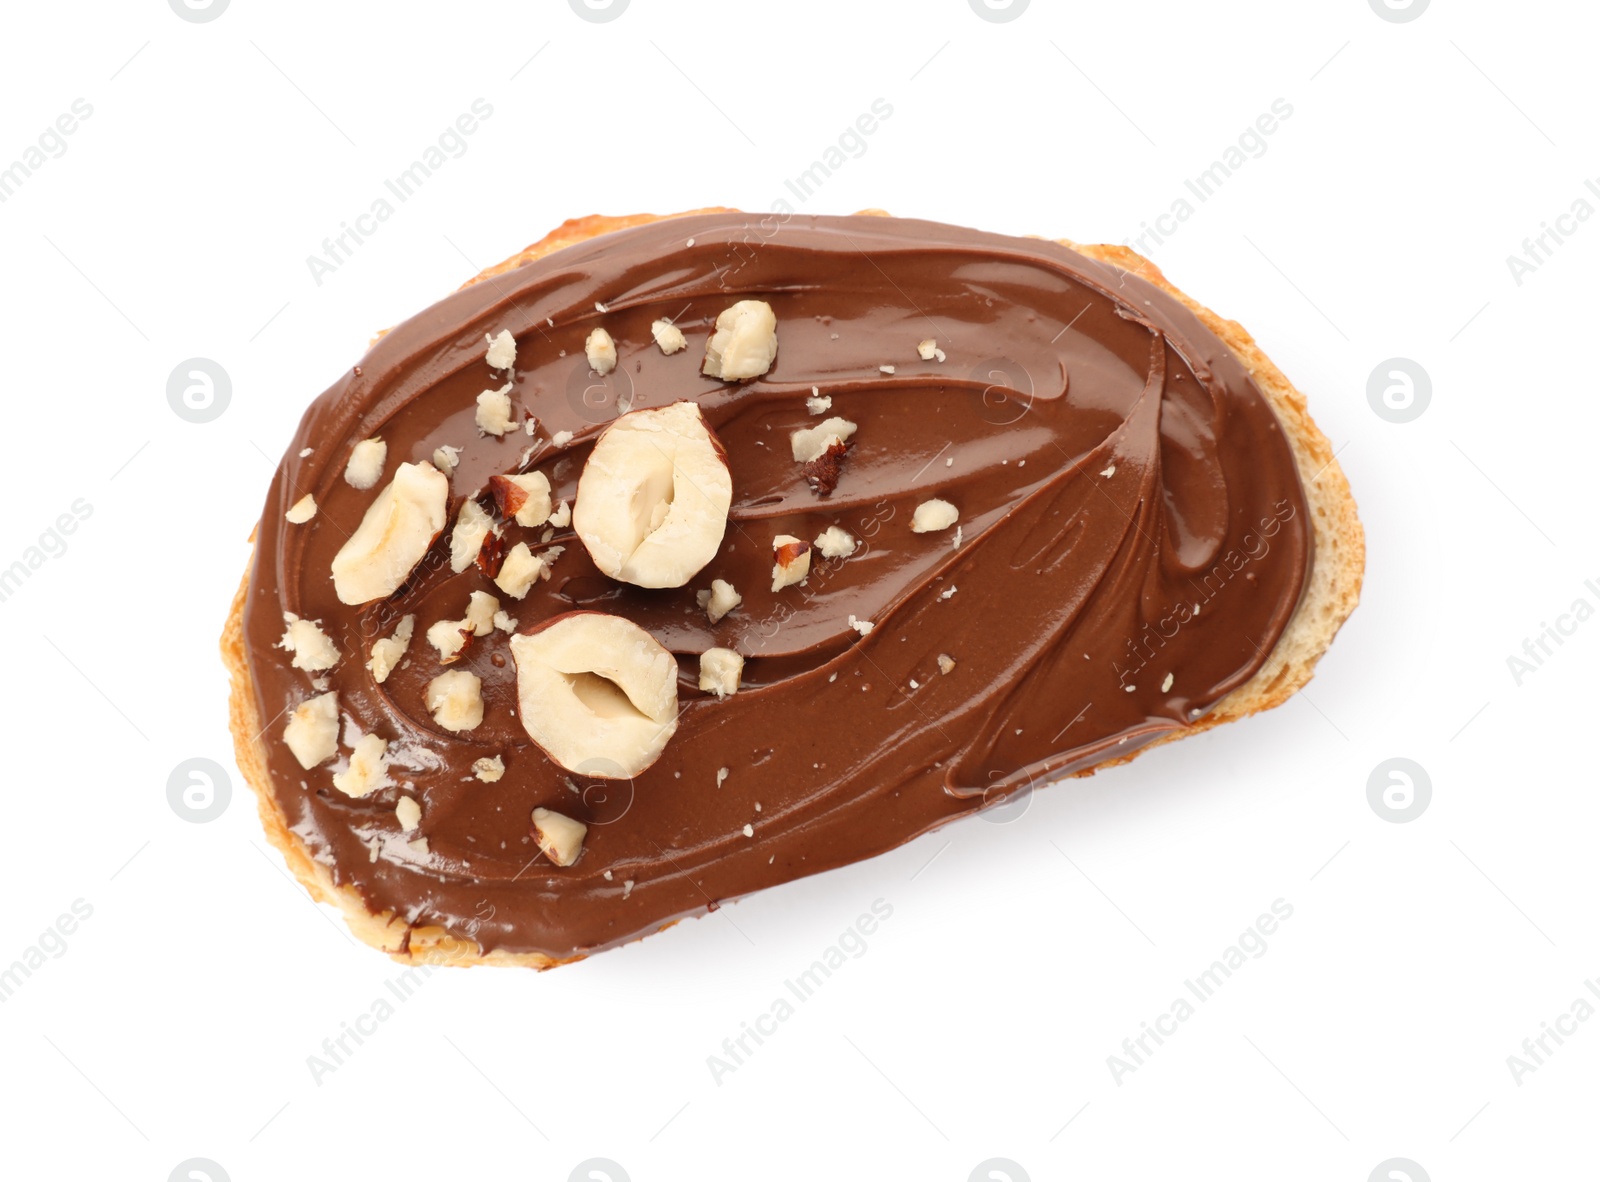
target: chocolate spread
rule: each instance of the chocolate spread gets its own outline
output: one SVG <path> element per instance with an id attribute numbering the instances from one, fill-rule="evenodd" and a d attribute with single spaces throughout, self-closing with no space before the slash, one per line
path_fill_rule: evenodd
<path id="1" fill-rule="evenodd" d="M 1254 674 L 1287 625 L 1311 570 L 1310 524 L 1294 458 L 1276 414 L 1230 349 L 1176 300 L 1136 276 L 1053 243 L 878 216 L 792 218 L 780 226 L 730 212 L 663 220 L 593 238 L 456 292 L 392 330 L 308 409 L 273 481 L 260 524 L 244 619 L 274 796 L 294 834 L 371 908 L 501 949 L 566 958 L 626 941 L 750 892 L 878 854 L 946 822 L 1181 730 Z M 721 553 L 684 588 L 645 590 L 603 577 L 568 527 L 548 542 L 566 549 L 523 601 L 508 599 L 476 568 L 450 573 L 449 528 L 392 598 L 352 608 L 336 599 L 329 564 L 381 487 L 358 492 L 342 478 L 354 442 L 378 435 L 388 444 L 384 478 L 448 445 L 462 449 L 451 482 L 450 518 L 497 473 L 539 470 L 568 502 L 595 438 L 620 412 L 693 399 L 728 452 L 734 499 Z M 423 634 L 434 621 L 461 618 L 471 590 L 493 592 L 522 632 L 558 612 L 591 608 L 635 620 L 680 659 L 680 726 L 658 761 L 632 781 L 592 780 L 563 771 L 531 742 L 516 716 L 516 671 L 504 630 L 473 641 L 459 664 L 483 680 L 484 722 L 463 735 L 436 726 L 422 697 L 441 664 Z M 333 761 L 305 771 L 281 741 L 286 713 L 315 692 L 315 677 L 336 692 L 344 718 L 389 740 L 391 786 L 354 800 L 331 787 Z M 777 314 L 779 349 L 770 373 L 741 385 L 702 376 L 700 360 L 717 313 L 744 297 L 768 301 Z M 477 395 L 508 380 L 485 364 L 485 338 L 505 328 L 517 341 L 512 405 L 536 430 L 483 436 L 473 422 Z M 818 424 L 809 397 L 859 426 L 832 482 L 811 480 L 791 455 L 790 432 Z M 859 539 L 854 555 L 815 560 L 806 583 L 770 592 L 774 535 L 812 539 L 833 524 Z M 343 655 L 328 674 L 302 673 L 279 646 L 286 611 L 319 622 Z M 539 855 L 529 816 L 541 805 L 589 825 L 581 859 L 562 870 Z M 742 689 L 722 701 L 698 690 L 697 655 L 719 645 L 746 656 Z M 406 613 L 417 617 L 407 659 L 379 686 L 365 667 L 370 647 Z M 959 508 L 959 532 L 912 533 L 913 510 L 935 496 Z M 734 584 L 744 602 L 714 626 L 695 598 L 716 577 Z M 589 370 L 583 342 L 598 325 L 617 342 L 618 368 L 603 378 Z M 424 845 L 407 842 L 394 813 L 401 794 L 421 803 Z M 669 357 L 652 340 L 651 323 L 664 317 L 685 331 L 690 347 Z M 284 512 L 309 492 L 320 510 L 308 524 L 290 525 Z M 540 549 L 545 530 L 508 524 L 504 541 Z M 474 760 L 502 755 L 503 779 L 478 780 Z M 922 360 L 917 344 L 930 338 L 945 357 Z"/>

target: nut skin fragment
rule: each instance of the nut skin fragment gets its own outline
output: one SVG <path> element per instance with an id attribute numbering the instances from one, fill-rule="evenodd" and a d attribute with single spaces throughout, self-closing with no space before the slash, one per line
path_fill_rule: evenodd
<path id="1" fill-rule="evenodd" d="M 513 636 L 509 643 L 517 669 L 518 717 L 527 733 L 554 762 L 569 771 L 605 779 L 631 778 L 653 764 L 677 729 L 678 666 L 675 658 L 642 628 L 623 617 L 585 610 L 558 615 L 529 633 Z"/>
<path id="2" fill-rule="evenodd" d="M 300 703 L 291 714 L 283 735 L 286 744 L 303 769 L 309 770 L 337 754 L 338 744 L 338 709 L 336 692 L 327 692 Z"/>
<path id="3" fill-rule="evenodd" d="M 817 551 L 826 559 L 846 558 L 852 556 L 858 547 L 857 539 L 839 526 L 828 526 L 815 540 L 814 545 Z"/>
<path id="4" fill-rule="evenodd" d="M 353 448 L 344 473 L 344 480 L 353 488 L 364 491 L 375 486 L 381 478 L 387 455 L 387 444 L 380 438 L 374 437 L 358 442 Z"/>
<path id="5" fill-rule="evenodd" d="M 588 336 L 585 343 L 585 354 L 590 367 L 601 376 L 609 375 L 617 366 L 617 350 L 611 335 L 602 327 L 596 327 Z"/>
<path id="6" fill-rule="evenodd" d="M 402 463 L 393 478 L 369 506 L 359 526 L 335 556 L 331 564 L 336 594 L 341 602 L 353 606 L 389 596 L 402 585 L 444 527 L 449 489 L 448 479 L 429 463 Z"/>
<path id="7" fill-rule="evenodd" d="M 503 535 L 494 529 L 484 536 L 474 563 L 477 569 L 491 579 L 497 577 L 501 568 L 505 552 L 505 547 Z"/>
<path id="8" fill-rule="evenodd" d="M 914 533 L 938 532 L 947 529 L 956 523 L 959 514 L 955 506 L 941 499 L 935 498 L 919 504 L 914 511 L 911 528 Z"/>
<path id="9" fill-rule="evenodd" d="M 824 498 L 832 494 L 839 482 L 843 460 L 850 446 L 848 442 L 834 439 L 821 456 L 803 465 L 802 474 L 814 493 Z"/>
<path id="10" fill-rule="evenodd" d="M 732 479 L 725 452 L 696 404 L 684 400 L 662 408 L 633 411 L 614 420 L 599 437 L 580 476 L 571 525 L 601 572 L 615 579 L 648 588 L 681 587 L 716 556 L 723 539 L 732 498 Z"/>
<path id="11" fill-rule="evenodd" d="M 580 856 L 587 828 L 584 824 L 566 816 L 541 807 L 533 810 L 532 815 L 533 832 L 541 851 L 556 866 L 564 868 L 572 866 Z"/>
<path id="12" fill-rule="evenodd" d="M 492 476 L 489 482 L 490 490 L 501 516 L 513 520 L 520 526 L 534 527 L 547 523 L 552 512 L 549 480 L 541 471 L 522 474 Z"/>
<path id="13" fill-rule="evenodd" d="M 285 514 L 285 520 L 292 524 L 303 524 L 315 517 L 318 508 L 314 496 L 308 493 L 295 502 Z"/>
<path id="14" fill-rule="evenodd" d="M 697 601 L 700 607 L 706 610 L 710 624 L 716 624 L 742 602 L 742 597 L 730 583 L 721 579 L 714 579 L 710 589 L 697 592 Z"/>
<path id="15" fill-rule="evenodd" d="M 381 685 L 406 654 L 415 626 L 415 615 L 408 614 L 401 619 L 392 635 L 374 642 L 367 666 L 375 681 Z"/>
<path id="16" fill-rule="evenodd" d="M 739 688 L 745 661 L 743 656 L 731 649 L 717 647 L 704 651 L 699 658 L 699 687 L 701 691 L 713 694 L 720 699 L 734 694 Z"/>
<path id="17" fill-rule="evenodd" d="M 778 535 L 773 539 L 774 561 L 772 591 L 776 592 L 784 588 L 801 582 L 809 575 L 811 560 L 811 544 L 790 535 Z"/>
<path id="18" fill-rule="evenodd" d="M 768 373 L 774 361 L 778 347 L 775 313 L 768 302 L 756 300 L 740 300 L 719 314 L 714 331 L 707 343 L 702 373 L 725 381 L 747 381 Z"/>
<path id="19" fill-rule="evenodd" d="M 426 688 L 425 701 L 435 722 L 443 728 L 458 733 L 472 730 L 482 723 L 484 710 L 480 678 L 466 670 L 448 670 L 431 680 Z"/>
<path id="20" fill-rule="evenodd" d="M 687 341 L 683 333 L 668 320 L 658 319 L 652 323 L 651 330 L 654 340 L 664 355 L 671 355 L 686 348 Z"/>
<path id="21" fill-rule="evenodd" d="M 478 395 L 475 416 L 475 423 L 479 430 L 486 435 L 502 436 L 516 429 L 517 425 L 512 414 L 510 394 L 514 384 L 508 383 L 498 390 L 484 390 Z"/>
<path id="22" fill-rule="evenodd" d="M 472 638 L 486 636 L 494 630 L 494 618 L 499 609 L 499 602 L 493 595 L 477 590 L 471 592 L 465 617 L 459 620 L 440 620 L 428 629 L 427 639 L 439 652 L 442 663 L 448 664 L 460 658 Z"/>
<path id="23" fill-rule="evenodd" d="M 355 798 L 364 797 L 387 783 L 387 741 L 371 733 L 361 737 L 354 746 L 347 770 L 333 775 L 332 781 L 335 788 L 346 795 Z"/>

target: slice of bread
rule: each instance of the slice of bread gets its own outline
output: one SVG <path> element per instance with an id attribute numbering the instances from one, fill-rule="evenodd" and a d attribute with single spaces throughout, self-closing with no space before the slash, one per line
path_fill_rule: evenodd
<path id="1" fill-rule="evenodd" d="M 1061 242 L 1080 254 L 1122 268 L 1163 289 L 1193 311 L 1240 359 L 1281 419 L 1296 460 L 1310 515 L 1314 552 L 1313 570 L 1295 614 L 1258 672 L 1201 718 L 1157 742 L 1182 738 L 1283 703 L 1310 681 L 1314 666 L 1358 601 L 1365 561 L 1364 537 L 1349 486 L 1329 443 L 1310 417 L 1304 398 L 1238 323 L 1222 318 L 1178 290 L 1151 262 L 1126 247 Z M 231 680 L 230 721 L 239 767 L 257 796 L 260 815 L 269 840 L 283 853 L 289 868 L 316 900 L 338 906 L 356 937 L 404 963 L 517 965 L 544 968 L 565 962 L 537 953 L 483 952 L 473 943 L 438 927 L 411 927 L 392 914 L 374 914 L 355 890 L 335 883 L 329 867 L 314 860 L 303 842 L 289 830 L 270 787 L 260 711 L 248 673 L 243 632 L 243 608 L 249 580 L 248 568 L 229 613 L 220 646 Z M 513 257 L 487 269 L 462 286 L 488 281 L 529 261 L 601 234 L 660 220 L 656 214 L 624 217 L 593 216 L 571 220 Z M 1136 757 L 1137 751 L 1078 772 L 1082 776 Z M 735 211 L 711 207 L 674 216 Z M 871 209 L 861 216 L 884 215 Z"/>

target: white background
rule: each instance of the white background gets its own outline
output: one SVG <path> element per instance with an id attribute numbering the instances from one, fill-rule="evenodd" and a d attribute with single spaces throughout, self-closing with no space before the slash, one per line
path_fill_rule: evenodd
<path id="1" fill-rule="evenodd" d="M 7 371 L 2 567 L 81 497 L 93 514 L 1 607 L 9 743 L 0 968 L 81 898 L 94 912 L 0 1007 L 8 1177 L 166 1179 L 180 1161 L 203 1156 L 238 1181 L 416 1175 L 564 1180 L 581 1160 L 605 1156 L 633 1179 L 965 1178 L 986 1158 L 1020 1178 L 1366 1179 L 1381 1160 L 1406 1156 L 1435 1180 L 1573 1177 L 1592 1158 L 1600 1021 L 1589 1021 L 1519 1084 L 1506 1062 L 1600 977 L 1593 909 L 1597 774 L 1578 748 L 1593 729 L 1600 622 L 1587 621 L 1518 686 L 1506 660 L 1600 581 L 1591 501 L 1597 392 L 1593 286 L 1600 217 L 1517 285 L 1505 261 L 1597 179 L 1592 7 L 1439 1 L 1410 23 L 1381 20 L 1366 2 L 1034 3 L 1009 23 L 981 20 L 965 1 L 776 4 L 638 1 L 610 24 L 583 20 L 562 0 L 441 5 L 238 1 L 207 24 L 143 2 L 9 6 L 0 97 L 0 167 L 82 97 L 94 113 L 0 208 Z M 438 971 L 345 1064 L 316 1084 L 306 1062 L 400 972 L 313 906 L 266 845 L 232 760 L 217 639 L 272 469 L 306 403 L 358 357 L 368 338 L 571 216 L 728 204 L 762 211 L 878 97 L 894 114 L 800 210 L 841 214 L 867 206 L 1006 232 L 1130 240 L 1280 96 L 1294 114 L 1153 256 L 1180 286 L 1246 325 L 1306 394 L 1353 484 L 1370 545 L 1364 599 L 1308 689 L 1280 709 L 1041 794 L 1010 824 L 968 821 L 865 864 L 772 891 L 635 945 L 551 973 Z M 494 112 L 451 162 L 320 286 L 305 263 L 480 96 Z M 706 1062 L 878 898 L 894 913 L 854 959 L 734 1073 L 715 1083 Z M 1138 1070 L 1114 1081 L 1108 1059 L 1278 897 L 1294 917 Z M 228 767 L 233 802 L 215 822 L 194 824 L 168 807 L 168 774 L 194 756 Z M 226 412 L 195 425 L 167 406 L 168 373 L 190 356 L 215 359 L 233 380 Z M 1426 768 L 1433 800 L 1418 820 L 1392 824 L 1368 806 L 1368 775 L 1396 755 Z M 1389 423 L 1368 405 L 1368 374 L 1398 355 L 1431 375 L 1432 402 L 1414 422 Z"/>

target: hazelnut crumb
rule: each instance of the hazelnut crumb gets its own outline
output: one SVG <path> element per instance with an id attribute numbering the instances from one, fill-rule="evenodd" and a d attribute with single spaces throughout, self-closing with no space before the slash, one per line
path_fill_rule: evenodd
<path id="1" fill-rule="evenodd" d="M 1170 691 L 1174 682 L 1174 674 L 1169 672 L 1166 676 L 1161 686 L 1161 691 L 1166 692 Z"/>
<path id="2" fill-rule="evenodd" d="M 309 493 L 297 500 L 285 514 L 285 519 L 292 524 L 302 524 L 312 519 L 317 514 L 317 506 L 313 495 Z"/>
<path id="3" fill-rule="evenodd" d="M 716 774 L 716 783 L 719 788 L 726 781 L 731 771 L 726 767 L 720 767 Z"/>
<path id="4" fill-rule="evenodd" d="M 747 824 L 743 826 L 743 832 L 746 837 L 753 837 L 753 826 L 747 823 Z"/>
<path id="5" fill-rule="evenodd" d="M 1116 468 L 1114 462 L 1100 473 L 1101 476 L 1108 478 L 1114 475 Z"/>
<path id="6" fill-rule="evenodd" d="M 952 598 L 957 591 L 957 587 L 953 585 L 939 595 L 939 599 L 944 600 L 948 600 Z"/>
<path id="7" fill-rule="evenodd" d="M 852 613 L 848 618 L 849 625 L 864 637 L 870 634 L 876 625 L 871 620 L 860 620 Z"/>
<path id="8" fill-rule="evenodd" d="M 574 436 L 572 431 L 568 430 L 563 430 L 555 433 L 551 438 L 552 445 L 559 448 L 564 447 L 572 440 Z"/>
<path id="9" fill-rule="evenodd" d="M 880 373 L 887 375 L 894 375 L 896 371 L 894 365 L 880 365 L 878 368 Z"/>
<path id="10" fill-rule="evenodd" d="M 515 423 L 512 414 L 510 394 L 514 384 L 509 383 L 497 390 L 483 390 L 476 399 L 475 423 L 480 432 L 487 435 L 502 436 L 514 429 Z"/>
<path id="11" fill-rule="evenodd" d="M 935 339 L 931 338 L 921 341 L 917 346 L 917 351 L 920 358 L 924 360 L 936 360 L 941 363 L 946 360 L 946 355 L 943 350 L 939 348 Z"/>
<path id="12" fill-rule="evenodd" d="M 651 328 L 653 339 L 664 355 L 671 355 L 684 349 L 687 343 L 684 334 L 668 319 L 658 319 L 652 323 Z"/>
<path id="13" fill-rule="evenodd" d="M 632 892 L 634 885 L 634 880 L 628 879 L 624 881 L 624 887 L 623 898 L 626 899 Z"/>
<path id="14" fill-rule="evenodd" d="M 937 656 L 937 663 L 942 674 L 948 674 L 952 672 L 956 665 L 954 659 L 947 654 L 942 653 Z"/>
<path id="15" fill-rule="evenodd" d="M 613 873 L 609 868 L 603 872 L 603 877 L 608 881 L 613 881 Z"/>
<path id="16" fill-rule="evenodd" d="M 509 330 L 503 330 L 494 336 L 485 335 L 486 345 L 486 362 L 491 368 L 501 370 L 510 370 L 514 365 L 516 357 L 516 343 Z"/>
<path id="17" fill-rule="evenodd" d="M 933 498 L 918 505 L 914 511 L 911 526 L 912 532 L 917 533 L 939 532 L 955 524 L 958 517 L 958 511 L 954 505 L 942 499 Z"/>

